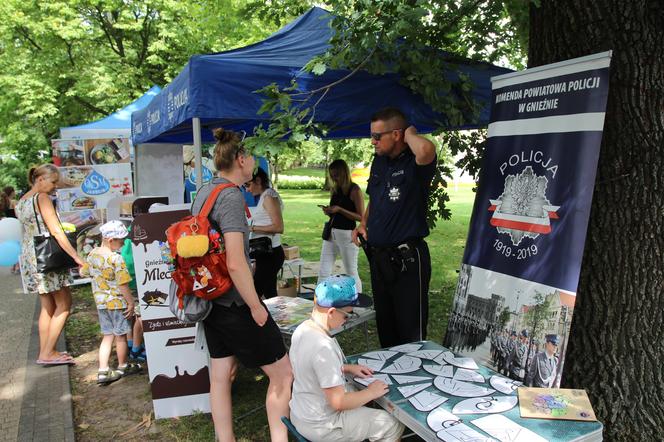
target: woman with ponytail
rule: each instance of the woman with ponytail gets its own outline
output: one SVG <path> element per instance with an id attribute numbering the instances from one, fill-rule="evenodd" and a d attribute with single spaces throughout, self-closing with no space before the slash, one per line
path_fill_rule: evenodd
<path id="1" fill-rule="evenodd" d="M 23 232 L 21 248 L 20 267 L 24 290 L 28 293 L 36 293 L 40 295 L 41 307 L 38 323 L 40 348 L 37 364 L 50 365 L 75 363 L 69 354 L 57 352 L 55 348 L 70 311 L 71 303 L 71 294 L 68 286 L 73 283 L 68 269 L 43 273 L 36 272 L 37 266 L 34 243 L 34 236 L 47 231 L 54 236 L 62 249 L 74 259 L 81 267 L 84 263 L 70 243 L 62 229 L 53 204 L 49 196 L 55 189 L 60 176 L 57 167 L 51 164 L 46 164 L 29 169 L 28 180 L 31 187 L 16 205 L 15 212 L 23 227 Z"/>
<path id="2" fill-rule="evenodd" d="M 231 385 L 236 373 L 238 360 L 246 367 L 260 367 L 269 378 L 266 405 L 271 441 L 287 442 L 287 430 L 280 420 L 281 416 L 288 416 L 292 379 L 291 367 L 280 331 L 256 292 L 249 260 L 249 229 L 245 214 L 245 201 L 239 186 L 252 179 L 256 159 L 245 150 L 239 133 L 216 128 L 214 135 L 217 140 L 214 151 L 214 163 L 219 175 L 208 184 L 199 189 L 191 209 L 192 214 L 198 214 L 213 189 L 220 184 L 231 183 L 236 184 L 221 191 L 209 216 L 211 223 L 222 235 L 226 253 L 227 267 L 234 286 L 225 294 L 213 300 L 213 309 L 203 322 L 210 359 L 210 403 L 215 430 L 219 441 L 235 441 L 232 425 Z"/>

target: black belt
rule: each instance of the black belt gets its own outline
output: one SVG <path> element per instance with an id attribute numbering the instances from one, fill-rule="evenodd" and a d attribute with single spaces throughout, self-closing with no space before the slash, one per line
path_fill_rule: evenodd
<path id="1" fill-rule="evenodd" d="M 398 243 L 390 245 L 380 246 L 374 246 L 370 245 L 371 251 L 381 252 L 398 250 L 399 251 L 407 251 L 420 245 L 424 242 L 424 238 L 416 238 L 412 239 L 409 239 L 403 242 Z"/>

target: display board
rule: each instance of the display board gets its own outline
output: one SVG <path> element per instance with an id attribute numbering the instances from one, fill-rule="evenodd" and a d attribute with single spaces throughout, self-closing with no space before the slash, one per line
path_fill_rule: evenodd
<path id="1" fill-rule="evenodd" d="M 492 78 L 492 104 L 487 146 L 484 155 L 468 237 L 444 345 L 467 356 L 471 356 L 515 379 L 526 380 L 529 375 L 540 378 L 538 387 L 559 386 L 574 308 L 578 281 L 594 187 L 608 93 L 610 53 L 603 53 Z M 540 366 L 539 374 L 533 374 L 533 366 Z"/>
<path id="2" fill-rule="evenodd" d="M 156 419 L 188 415 L 198 412 L 209 412 L 209 388 L 208 355 L 206 351 L 197 351 L 194 347 L 196 325 L 183 323 L 173 316 L 165 303 L 171 282 L 170 251 L 166 242 L 165 230 L 173 223 L 188 215 L 189 211 L 177 210 L 137 215 L 132 224 L 131 236 L 138 294 L 144 331 L 144 337 L 149 364 L 148 371 L 154 410 Z"/>

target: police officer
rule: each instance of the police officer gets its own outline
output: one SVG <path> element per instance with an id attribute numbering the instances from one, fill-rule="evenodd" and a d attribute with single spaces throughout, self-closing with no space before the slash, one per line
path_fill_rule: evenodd
<path id="1" fill-rule="evenodd" d="M 509 358 L 510 362 L 509 363 L 510 368 L 509 373 L 510 378 L 517 381 L 523 382 L 525 377 L 525 370 L 527 362 L 528 344 L 528 331 L 524 329 L 520 332 L 519 341 L 516 346 L 512 351 Z"/>
<path id="2" fill-rule="evenodd" d="M 516 347 L 516 335 L 517 337 L 516 331 L 512 330 L 510 333 L 510 336 L 503 348 L 503 366 L 498 370 L 502 373 L 507 376 L 509 376 L 510 368 L 510 356 L 512 352 Z"/>
<path id="3" fill-rule="evenodd" d="M 546 342 L 544 351 L 538 353 L 533 359 L 529 368 L 526 381 L 527 386 L 543 388 L 552 388 L 556 375 L 556 370 L 558 361 L 555 355 L 558 344 L 558 336 L 554 334 L 547 334 L 545 337 Z"/>
<path id="4" fill-rule="evenodd" d="M 367 190 L 370 201 L 359 225 L 353 232 L 353 241 L 359 245 L 358 235 L 367 240 L 371 252 L 370 265 L 371 278 L 379 339 L 382 347 L 386 347 L 426 339 L 428 316 L 428 294 L 431 271 L 430 253 L 424 239 L 429 233 L 426 216 L 430 185 L 436 169 L 436 153 L 434 143 L 418 134 L 416 128 L 407 124 L 404 114 L 396 108 L 388 108 L 374 114 L 371 119 L 371 141 L 375 149 Z"/>

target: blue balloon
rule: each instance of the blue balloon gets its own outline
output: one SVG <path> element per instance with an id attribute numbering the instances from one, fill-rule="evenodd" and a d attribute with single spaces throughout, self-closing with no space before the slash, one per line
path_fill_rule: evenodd
<path id="1" fill-rule="evenodd" d="M 18 262 L 21 249 L 20 242 L 16 241 L 7 241 L 0 243 L 0 266 L 12 266 Z"/>

